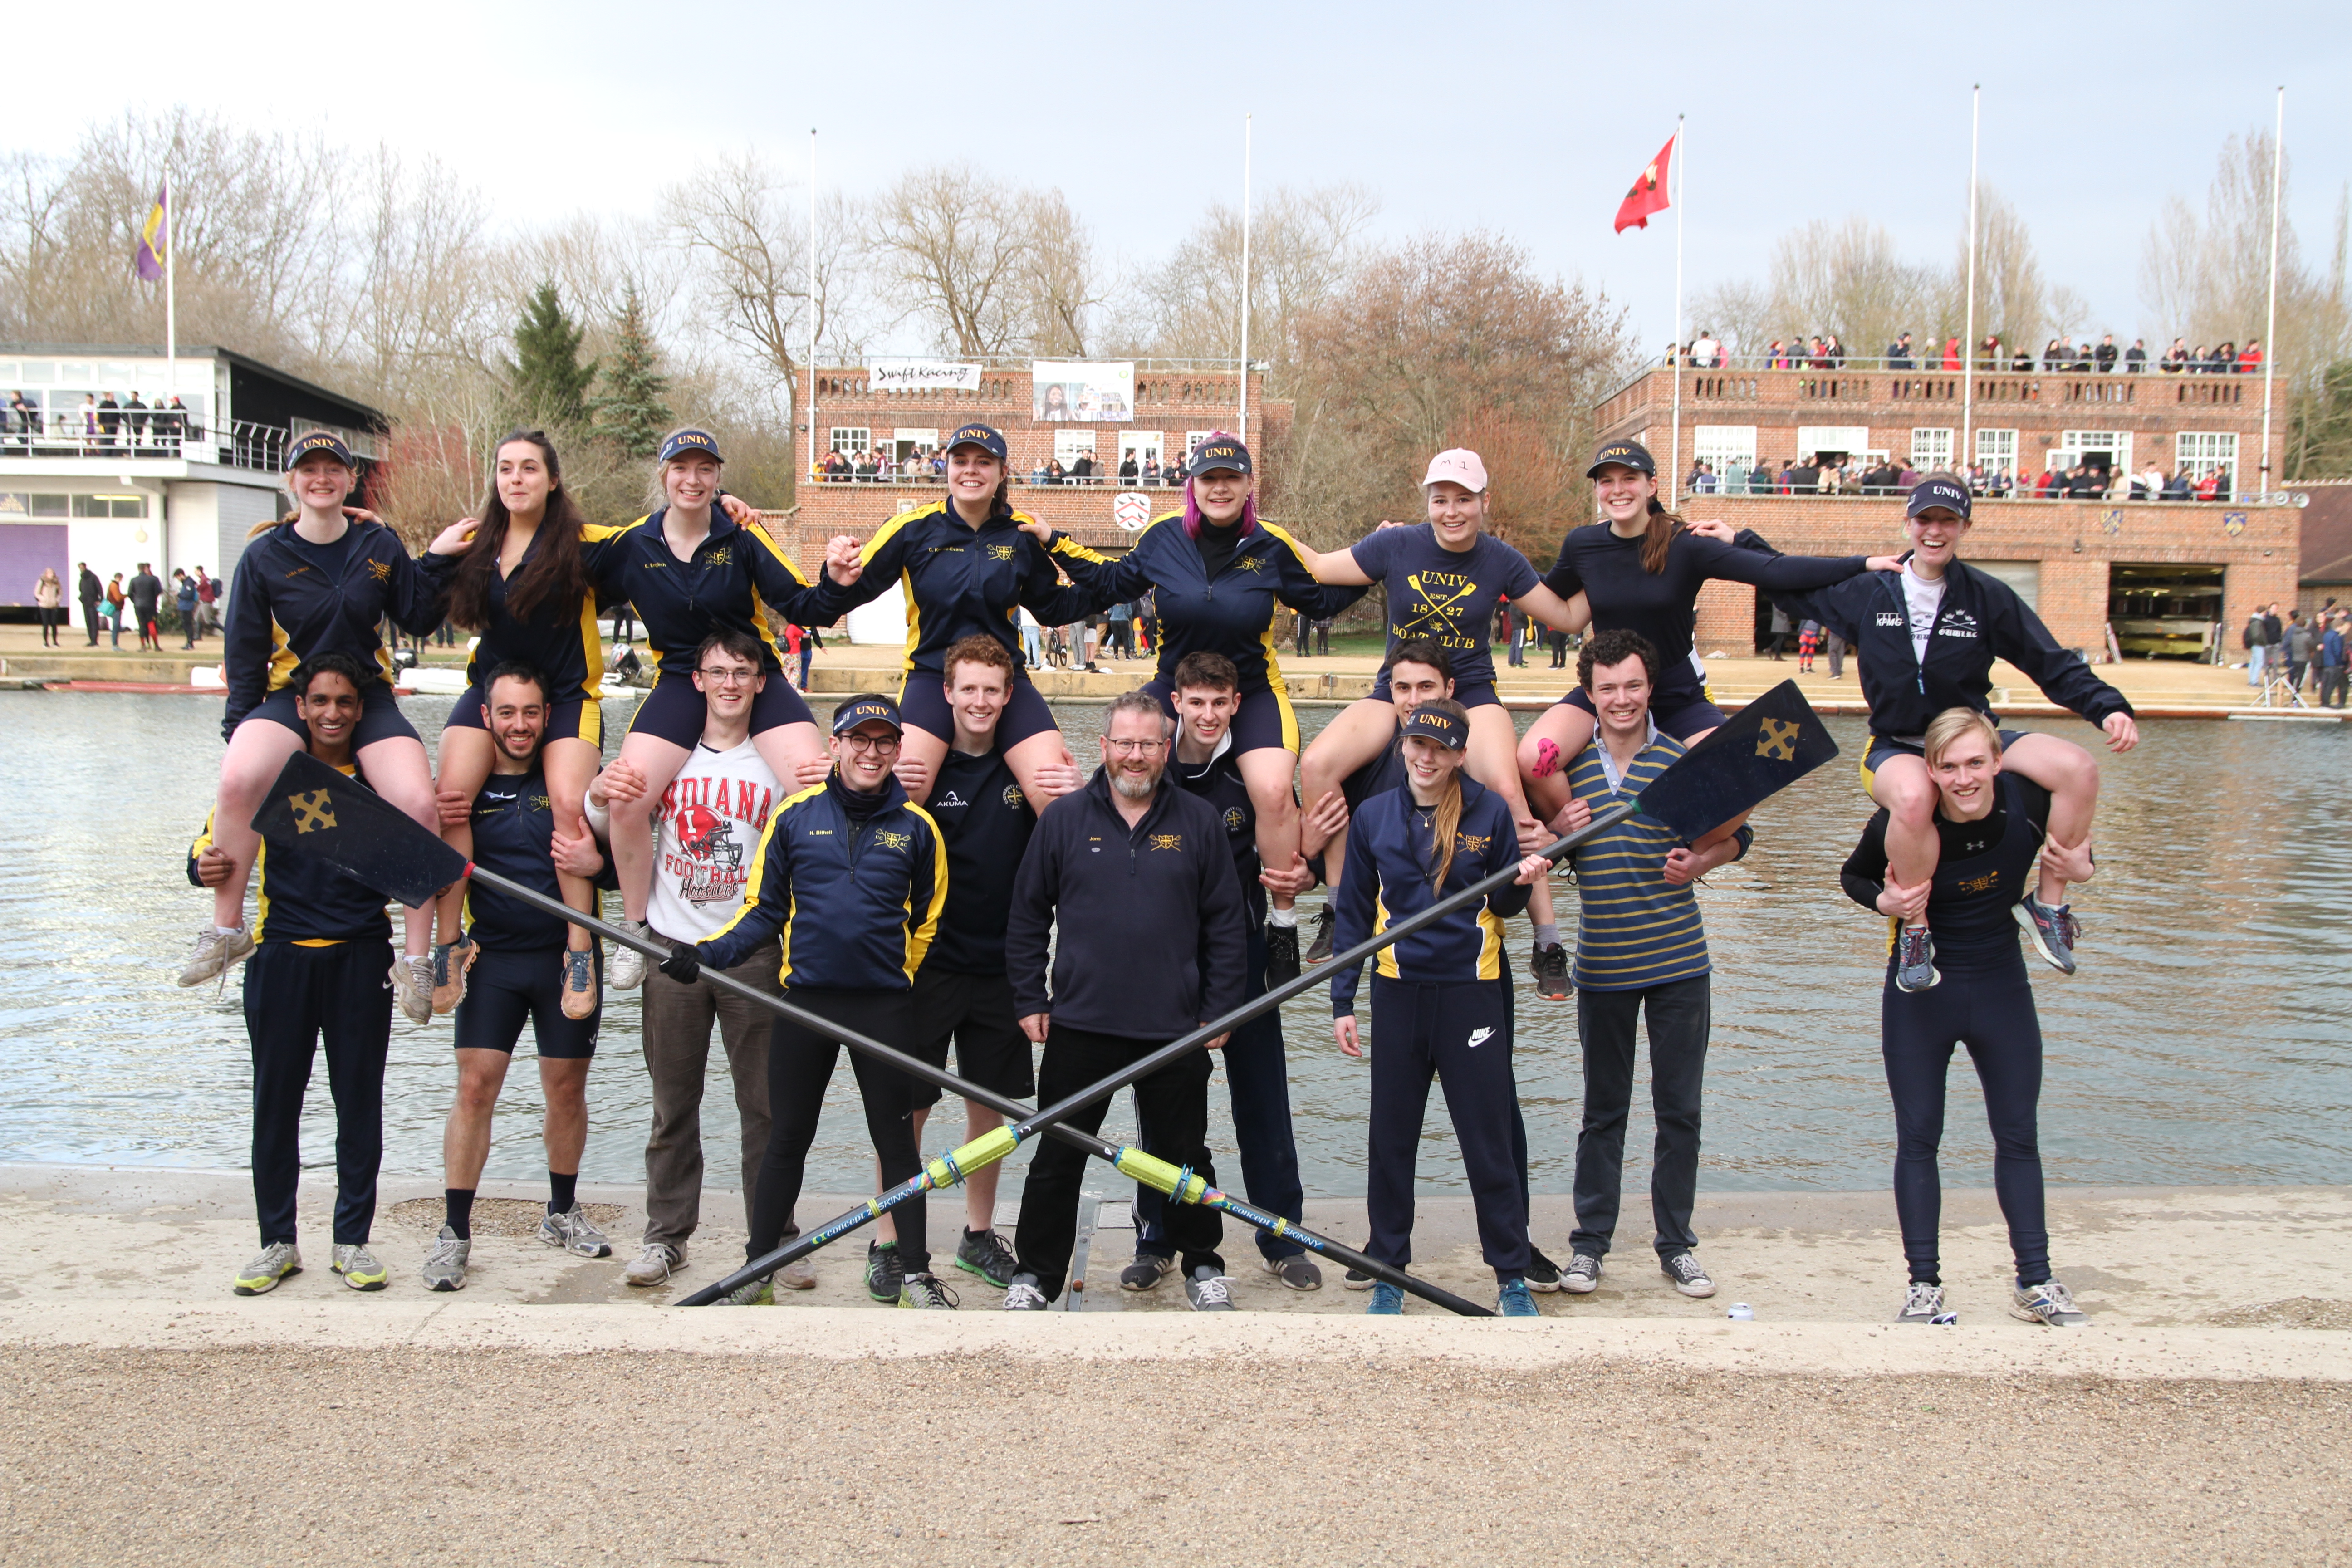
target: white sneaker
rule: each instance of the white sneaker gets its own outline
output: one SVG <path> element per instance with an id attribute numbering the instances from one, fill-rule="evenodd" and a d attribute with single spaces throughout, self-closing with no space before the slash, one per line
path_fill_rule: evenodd
<path id="1" fill-rule="evenodd" d="M 612 1249 L 609 1240 L 587 1217 L 576 1200 L 570 1209 L 562 1213 L 543 1214 L 537 1235 L 543 1243 L 578 1256 L 593 1258 L 610 1257 Z"/>
<path id="2" fill-rule="evenodd" d="M 201 926 L 191 958 L 177 973 L 177 985 L 192 987 L 221 975 L 227 968 L 251 955 L 257 945 L 248 930 L 242 926 L 225 933 L 208 921 Z"/>
<path id="3" fill-rule="evenodd" d="M 378 1291 L 386 1288 L 389 1272 L 365 1244 L 339 1244 L 333 1246 L 331 1267 L 349 1289 L 361 1291 Z"/>
<path id="4" fill-rule="evenodd" d="M 642 984 L 646 970 L 646 960 L 644 954 L 633 948 L 616 942 L 604 972 L 604 985 L 612 991 L 624 992 L 636 989 Z M 622 919 L 613 923 L 642 939 L 649 936 L 647 922 Z"/>
<path id="5" fill-rule="evenodd" d="M 395 991 L 400 1012 L 415 1026 L 427 1025 L 432 1019 L 433 964 L 429 955 L 396 957 L 388 975 Z"/>
<path id="6" fill-rule="evenodd" d="M 422 1269 L 423 1280 L 431 1290 L 447 1292 L 462 1289 L 466 1282 L 470 1251 L 470 1238 L 459 1237 L 445 1223 L 429 1250 Z"/>
<path id="7" fill-rule="evenodd" d="M 686 1249 L 683 1244 L 675 1245 L 658 1242 L 646 1242 L 636 1258 L 624 1270 L 624 1279 L 629 1286 L 650 1287 L 665 1284 L 686 1260 Z"/>
<path id="8" fill-rule="evenodd" d="M 240 1296 L 256 1296 L 273 1290 L 282 1279 L 302 1270 L 299 1248 L 291 1242 L 277 1242 L 269 1245 L 250 1263 L 242 1269 L 234 1281 L 234 1293 Z"/>
<path id="9" fill-rule="evenodd" d="M 2038 1322 L 2054 1327 L 2079 1327 L 2087 1324 L 2089 1317 L 2077 1307 L 2067 1288 L 2054 1279 L 2032 1287 L 2012 1285 L 2011 1315 L 2021 1320 Z"/>

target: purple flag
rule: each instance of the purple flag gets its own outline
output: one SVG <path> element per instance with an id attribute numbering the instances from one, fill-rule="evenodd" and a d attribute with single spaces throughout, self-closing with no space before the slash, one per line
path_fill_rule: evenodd
<path id="1" fill-rule="evenodd" d="M 163 279 L 170 246 L 168 180 L 159 187 L 155 205 L 143 224 L 134 260 L 136 272 L 142 279 L 152 281 Z"/>

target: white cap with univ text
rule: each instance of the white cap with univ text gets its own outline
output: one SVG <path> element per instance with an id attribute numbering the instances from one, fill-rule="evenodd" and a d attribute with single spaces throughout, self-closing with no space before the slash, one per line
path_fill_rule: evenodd
<path id="1" fill-rule="evenodd" d="M 1462 448 L 1443 450 L 1433 458 L 1422 484 L 1423 488 L 1441 482 L 1453 482 L 1474 493 L 1482 493 L 1487 489 L 1488 478 L 1482 460 L 1475 452 Z"/>

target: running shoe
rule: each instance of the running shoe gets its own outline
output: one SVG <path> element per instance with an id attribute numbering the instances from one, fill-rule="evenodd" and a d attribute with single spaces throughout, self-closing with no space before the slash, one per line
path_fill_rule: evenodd
<path id="1" fill-rule="evenodd" d="M 1269 921 L 1263 929 L 1267 952 L 1265 984 L 1269 989 L 1297 978 L 1301 972 L 1298 933 L 1296 925 L 1277 926 Z"/>
<path id="2" fill-rule="evenodd" d="M 466 1283 L 470 1250 L 470 1237 L 461 1237 L 448 1226 L 445 1224 L 429 1249 L 422 1269 L 423 1279 L 430 1290 L 448 1292 L 462 1289 Z"/>
<path id="3" fill-rule="evenodd" d="M 1328 905 L 1316 915 L 1315 935 L 1304 956 L 1306 963 L 1318 964 L 1328 961 L 1333 955 L 1333 931 L 1335 924 L 1335 913 Z"/>
<path id="4" fill-rule="evenodd" d="M 271 1243 L 238 1273 L 234 1281 L 234 1293 L 240 1296 L 257 1296 L 272 1290 L 286 1278 L 300 1272 L 302 1268 L 298 1247 L 292 1241 Z"/>
<path id="5" fill-rule="evenodd" d="M 1231 1298 L 1230 1280 L 1217 1272 L 1212 1266 L 1204 1264 L 1195 1268 L 1185 1282 L 1185 1293 L 1188 1305 L 1196 1311 L 1231 1311 L 1235 1310 Z"/>
<path id="6" fill-rule="evenodd" d="M 1302 1252 L 1291 1254 L 1280 1258 L 1265 1258 L 1261 1254 L 1261 1263 L 1265 1271 L 1275 1276 L 1286 1288 L 1303 1292 L 1319 1289 L 1322 1284 L 1322 1277 L 1318 1267 Z"/>
<path id="7" fill-rule="evenodd" d="M 1021 1274 L 1015 1276 L 1006 1289 L 1003 1309 L 1008 1310 L 1046 1310 L 1051 1304 L 1042 1291 L 1034 1276 Z"/>
<path id="8" fill-rule="evenodd" d="M 955 1310 L 961 1305 L 957 1297 L 940 1282 L 935 1275 L 927 1271 L 906 1277 L 898 1306 L 902 1309 L 925 1310 Z"/>
<path id="9" fill-rule="evenodd" d="M 599 1004 L 593 953 L 587 950 L 566 950 L 562 962 L 561 1006 L 565 1017 L 575 1020 L 584 1020 L 595 1013 Z"/>
<path id="10" fill-rule="evenodd" d="M 1916 1279 L 1907 1285 L 1904 1305 L 1895 1321 L 1898 1324 L 1948 1325 L 1957 1323 L 1957 1314 L 1948 1310 L 1942 1286 Z"/>
<path id="11" fill-rule="evenodd" d="M 1368 1315 L 1403 1315 L 1404 1292 L 1400 1287 L 1382 1281 L 1372 1284 L 1371 1299 L 1366 1310 Z"/>
<path id="12" fill-rule="evenodd" d="M 2030 892 L 2014 909 L 2016 921 L 2028 933 L 2036 951 L 2049 963 L 2063 973 L 2073 974 L 2078 970 L 2073 951 L 2080 933 L 2080 927 L 2069 905 L 2049 906 Z"/>
<path id="13" fill-rule="evenodd" d="M 365 1244 L 337 1244 L 332 1247 L 331 1265 L 334 1271 L 342 1276 L 343 1283 L 352 1289 L 362 1291 L 377 1291 L 384 1289 L 388 1281 L 388 1272 Z"/>
<path id="14" fill-rule="evenodd" d="M 1016 1267 L 1015 1255 L 992 1228 L 976 1233 L 967 1227 L 963 1232 L 954 1261 L 955 1266 L 979 1277 L 1000 1289 L 1009 1287 Z"/>
<path id="15" fill-rule="evenodd" d="M 2087 1315 L 2079 1310 L 2066 1287 L 2053 1279 L 2032 1286 L 2015 1285 L 2012 1292 L 2011 1315 L 2021 1320 L 2038 1322 L 2055 1327 L 2078 1327 L 2087 1325 Z"/>
<path id="16" fill-rule="evenodd" d="M 720 1296 L 714 1304 L 724 1306 L 746 1307 L 771 1306 L 774 1304 L 772 1280 L 765 1279 L 752 1280 Z"/>
<path id="17" fill-rule="evenodd" d="M 1561 1272 L 1559 1266 L 1531 1245 L 1528 1264 L 1524 1277 L 1528 1289 L 1534 1291 L 1546 1293 L 1558 1292 L 1561 1288 Z"/>
<path id="18" fill-rule="evenodd" d="M 614 952 L 605 969 L 605 985 L 614 991 L 624 992 L 636 989 L 643 982 L 646 969 L 646 960 L 644 954 L 635 948 L 615 942 Z M 637 938 L 649 940 L 649 930 L 646 921 L 621 919 L 613 923 Z"/>
<path id="19" fill-rule="evenodd" d="M 1532 1318 L 1541 1316 L 1525 1279 L 1514 1279 L 1500 1282 L 1496 1306 L 1498 1315 L 1508 1318 Z"/>
<path id="20" fill-rule="evenodd" d="M 1897 962 L 1895 982 L 1898 989 L 1907 993 L 1922 992 L 1939 984 L 1940 974 L 1934 966 L 1935 947 L 1932 936 L 1927 927 L 1906 925 L 1901 929 L 1897 941 Z"/>
<path id="21" fill-rule="evenodd" d="M 201 926 L 192 955 L 177 974 L 177 985 L 188 988 L 222 975 L 229 967 L 251 955 L 257 946 L 248 930 L 242 926 L 226 933 L 209 921 Z"/>
<path id="22" fill-rule="evenodd" d="M 1569 1293 L 1588 1294 L 1596 1290 L 1602 1270 L 1602 1259 L 1595 1255 L 1578 1252 L 1572 1254 L 1570 1263 L 1563 1272 L 1561 1280 L 1562 1288 Z"/>
<path id="23" fill-rule="evenodd" d="M 1557 1002 L 1568 1001 L 1572 994 L 1569 956 L 1563 944 L 1556 942 L 1534 949 L 1531 972 L 1536 990 L 1545 999 Z"/>
<path id="24" fill-rule="evenodd" d="M 1661 1271 L 1674 1282 L 1676 1289 L 1685 1296 L 1701 1299 L 1711 1297 L 1717 1289 L 1715 1283 L 1699 1264 L 1692 1253 L 1681 1252 L 1661 1258 Z"/>
<path id="25" fill-rule="evenodd" d="M 1342 1284 L 1346 1289 L 1360 1291 L 1373 1288 L 1376 1282 L 1373 1276 L 1365 1270 L 1350 1267 L 1343 1276 Z"/>
<path id="26" fill-rule="evenodd" d="M 400 1011 L 413 1025 L 427 1025 L 432 1017 L 433 964 L 429 955 L 420 955 L 396 957 L 389 973 L 390 982 L 396 993 Z"/>
<path id="27" fill-rule="evenodd" d="M 896 1244 L 892 1243 L 869 1243 L 865 1275 L 865 1283 L 870 1297 L 877 1302 L 895 1305 L 902 1292 L 906 1275 Z"/>
<path id="28" fill-rule="evenodd" d="M 813 1289 L 817 1282 L 812 1257 L 803 1256 L 781 1267 L 772 1278 L 774 1283 L 785 1289 L 796 1290 Z"/>
<path id="29" fill-rule="evenodd" d="M 467 975 L 479 950 L 468 933 L 454 942 L 436 942 L 432 949 L 432 1012 L 436 1015 L 449 1015 L 462 1002 L 466 990 Z"/>
<path id="30" fill-rule="evenodd" d="M 543 1214 L 537 1235 L 543 1243 L 583 1258 L 599 1258 L 611 1256 L 612 1248 L 609 1240 L 587 1217 L 576 1200 L 570 1209 L 562 1213 Z"/>
<path id="31" fill-rule="evenodd" d="M 1122 1289 L 1131 1291 L 1147 1291 L 1156 1289 L 1162 1279 L 1176 1268 L 1173 1257 L 1139 1253 L 1121 1270 L 1118 1282 Z"/>
<path id="32" fill-rule="evenodd" d="M 666 1283 L 683 1265 L 686 1259 L 686 1245 L 649 1241 L 643 1244 L 640 1254 L 625 1268 L 624 1279 L 627 1285 L 638 1287 L 654 1287 Z"/>

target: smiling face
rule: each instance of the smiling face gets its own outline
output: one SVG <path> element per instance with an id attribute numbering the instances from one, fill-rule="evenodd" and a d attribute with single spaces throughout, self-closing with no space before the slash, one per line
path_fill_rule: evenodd
<path id="1" fill-rule="evenodd" d="M 1971 524 L 1946 507 L 1931 507 L 1907 521 L 1906 530 L 1914 550 L 1913 564 L 1929 574 L 1940 574 L 1956 556 L 1957 545 Z"/>
<path id="2" fill-rule="evenodd" d="M 1217 468 L 1195 478 L 1192 482 L 1193 497 L 1202 516 L 1218 526 L 1229 526 L 1240 519 L 1248 492 L 1248 479 L 1235 470 Z"/>
<path id="3" fill-rule="evenodd" d="M 539 748 L 547 724 L 547 706 L 543 691 L 536 682 L 509 676 L 494 681 L 483 708 L 484 721 L 500 752 L 512 762 L 527 763 Z"/>
<path id="4" fill-rule="evenodd" d="M 950 666 L 944 689 L 958 730 L 969 738 L 982 739 L 992 735 L 1009 697 L 1011 683 L 1009 672 L 994 665 L 964 658 Z"/>
<path id="5" fill-rule="evenodd" d="M 1644 660 L 1636 656 L 1610 666 L 1595 665 L 1588 694 L 1594 705 L 1602 731 L 1618 740 L 1647 732 L 1651 679 Z"/>
<path id="6" fill-rule="evenodd" d="M 1929 771 L 1941 796 L 1941 813 L 1948 819 L 1958 821 L 1974 820 L 1989 815 L 1993 803 L 1993 781 L 2000 769 L 1999 754 L 1979 728 L 1972 727 L 1929 763 Z"/>
<path id="7" fill-rule="evenodd" d="M 960 508 L 969 512 L 983 511 L 991 503 L 1004 475 L 1004 464 L 985 448 L 971 443 L 954 447 L 948 454 L 947 481 L 950 492 Z"/>
<path id="8" fill-rule="evenodd" d="M 288 475 L 285 484 L 298 504 L 318 510 L 331 510 L 341 507 L 353 489 L 357 479 L 352 469 L 327 451 L 307 453 Z"/>
<path id="9" fill-rule="evenodd" d="M 1602 518 L 1615 529 L 1646 521 L 1648 503 L 1657 491 L 1655 478 L 1622 464 L 1604 464 L 1594 479 L 1596 507 Z"/>
<path id="10" fill-rule="evenodd" d="M 1186 687 L 1176 693 L 1175 700 L 1179 725 L 1189 740 L 1213 751 L 1228 731 L 1239 701 L 1238 693 L 1230 688 L 1204 687 Z"/>
<path id="11" fill-rule="evenodd" d="M 760 664 L 716 647 L 705 649 L 693 675 L 696 687 L 703 695 L 708 711 L 714 717 L 730 723 L 743 715 L 764 687 L 765 677 Z"/>
<path id="12" fill-rule="evenodd" d="M 1449 550 L 1466 551 L 1474 544 L 1488 511 L 1486 494 L 1471 490 L 1452 480 L 1441 480 L 1425 488 L 1427 515 L 1438 542 Z"/>
<path id="13" fill-rule="evenodd" d="M 1391 666 L 1390 672 L 1391 700 L 1402 720 L 1425 702 L 1453 696 L 1454 685 L 1433 667 L 1401 658 Z"/>
<path id="14" fill-rule="evenodd" d="M 554 483 L 542 451 L 534 442 L 520 440 L 502 445 L 496 454 L 495 481 L 501 502 L 511 515 L 527 518 L 541 516 Z"/>
<path id="15" fill-rule="evenodd" d="M 672 459 L 662 468 L 662 482 L 665 497 L 671 507 L 689 510 L 706 508 L 716 499 L 720 482 L 721 463 L 706 453 L 689 451 Z"/>
<path id="16" fill-rule="evenodd" d="M 351 740 L 362 709 L 359 692 L 345 675 L 333 671 L 323 671 L 314 674 L 296 706 L 310 735 L 314 753 L 335 764 L 348 760 Z"/>
<path id="17" fill-rule="evenodd" d="M 1407 735 L 1401 743 L 1401 757 L 1417 796 L 1424 795 L 1443 787 L 1446 778 L 1464 765 L 1467 753 L 1452 749 L 1427 735 Z"/>
<path id="18" fill-rule="evenodd" d="M 870 794 L 881 788 L 898 762 L 900 743 L 899 732 L 880 720 L 867 720 L 846 733 L 830 738 L 829 748 L 845 783 L 858 793 Z"/>
<path id="19" fill-rule="evenodd" d="M 1102 760 L 1114 791 L 1128 800 L 1149 799 L 1156 790 L 1166 763 L 1169 728 L 1161 715 L 1130 710 L 1114 711 L 1101 741 Z"/>

